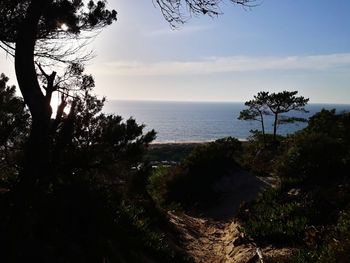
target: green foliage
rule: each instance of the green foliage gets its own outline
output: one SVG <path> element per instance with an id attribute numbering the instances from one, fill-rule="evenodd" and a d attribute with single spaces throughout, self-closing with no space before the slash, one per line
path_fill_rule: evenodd
<path id="1" fill-rule="evenodd" d="M 341 211 L 336 225 L 328 229 L 326 234 L 324 234 L 317 244 L 313 244 L 313 247 L 303 248 L 292 257 L 283 259 L 273 258 L 266 261 L 268 262 L 282 262 L 287 263 L 291 262 L 310 263 L 330 263 L 345 262 L 349 262 L 350 258 L 350 228 L 349 211 Z"/>
<path id="2" fill-rule="evenodd" d="M 235 159 L 241 147 L 240 143 L 237 139 L 231 138 L 226 138 L 204 145 L 196 147 L 190 155 L 184 160 L 182 166 L 171 176 L 175 179 L 168 183 L 169 194 L 169 199 L 184 205 L 186 207 L 197 203 L 202 204 L 210 204 L 212 201 L 215 194 L 213 187 L 214 182 L 227 173 L 229 169 L 237 169 L 237 165 Z"/>
<path id="3" fill-rule="evenodd" d="M 237 139 L 229 137 L 210 143 L 197 146 L 187 158 L 178 166 L 168 168 L 161 168 L 152 174 L 150 181 L 150 189 L 152 196 L 161 203 L 169 205 L 179 204 L 185 208 L 196 206 L 208 205 L 212 202 L 215 192 L 213 189 L 213 185 L 218 179 L 226 174 L 233 169 L 237 169 L 237 164 L 236 159 L 241 149 L 241 144 Z"/>
<path id="4" fill-rule="evenodd" d="M 296 188 L 290 189 L 290 184 L 286 185 L 279 189 L 272 189 L 267 191 L 247 209 L 243 208 L 239 216 L 242 222 L 245 233 L 252 237 L 258 242 L 264 244 L 272 243 L 276 245 L 292 245 L 307 248 L 305 251 L 309 252 L 321 248 L 317 246 L 328 240 L 333 242 L 333 238 L 346 241 L 349 231 L 349 219 L 350 185 L 346 183 L 341 184 L 336 181 L 327 185 L 310 188 Z M 303 185 L 296 184 L 296 186 L 303 187 Z M 345 236 L 340 233 L 348 233 Z"/>
<path id="5" fill-rule="evenodd" d="M 100 100 L 86 92 L 82 98 L 76 102 L 76 113 L 74 119 L 74 129 L 70 143 L 63 157 L 63 169 L 66 169 L 66 173 L 73 174 L 81 172 L 93 174 L 98 174 L 102 179 L 104 174 L 114 174 L 114 176 L 123 178 L 129 174 L 132 167 L 137 167 L 143 160 L 144 155 L 150 142 L 154 139 L 156 134 L 154 130 L 143 134 L 144 125 L 138 125 L 134 119 L 130 118 L 124 122 L 120 116 L 106 115 L 101 112 L 104 103 L 104 99 Z"/>
<path id="6" fill-rule="evenodd" d="M 279 159 L 275 168 L 276 173 L 287 181 L 291 181 L 308 184 L 321 184 L 335 182 L 347 176 L 347 171 L 350 164 L 349 140 L 350 124 L 350 113 L 336 114 L 335 110 L 323 110 L 310 118 L 309 125 L 302 131 L 289 137 L 284 143 L 284 149 Z"/>
<path id="7" fill-rule="evenodd" d="M 29 115 L 25 108 L 23 100 L 15 95 L 16 94 L 16 90 L 15 86 L 7 86 L 8 79 L 3 73 L 0 76 L 0 182 L 6 184 L 16 179 L 20 166 L 19 160 L 23 154 L 23 148 L 25 139 L 29 132 Z"/>
<path id="8" fill-rule="evenodd" d="M 291 199 L 287 196 L 283 196 L 279 190 L 272 189 L 263 193 L 263 195 L 256 201 L 252 205 L 249 210 L 241 212 L 240 217 L 243 223 L 243 230 L 248 236 L 261 243 L 267 244 L 272 243 L 279 246 L 283 245 L 300 244 L 304 236 L 305 228 L 308 222 L 308 220 L 305 215 L 306 208 L 296 200 Z"/>
<path id="9" fill-rule="evenodd" d="M 244 150 L 242 155 L 239 161 L 242 166 L 247 169 L 260 176 L 267 176 L 272 174 L 276 160 L 281 153 L 281 149 L 280 144 L 285 138 L 281 136 L 276 136 L 276 139 L 274 139 L 272 134 L 265 134 L 265 136 L 259 131 L 255 130 L 250 132 L 253 134 L 249 137 L 249 141 L 243 144 Z"/>
<path id="10" fill-rule="evenodd" d="M 180 143 L 178 144 L 174 143 L 176 144 L 168 143 L 170 144 L 154 144 L 150 145 L 145 157 L 147 161 L 154 162 L 171 161 L 169 162 L 178 162 L 182 161 L 185 157 L 191 153 L 191 152 L 197 145 L 196 143 L 190 144 L 185 143 L 185 144 Z"/>
<path id="11" fill-rule="evenodd" d="M 138 125 L 133 118 L 123 122 L 122 117 L 100 113 L 105 100 L 100 100 L 86 92 L 79 100 L 74 102 L 76 111 L 72 114 L 63 116 L 62 121 L 65 125 L 58 125 L 59 132 L 51 134 L 53 156 L 55 156 L 55 167 L 53 167 L 48 189 L 36 192 L 24 198 L 23 193 L 11 187 L 9 192 L 4 194 L 0 193 L 0 233 L 0 249 L 4 262 L 22 262 L 26 260 L 45 262 L 126 262 L 148 261 L 165 262 L 186 262 L 185 256 L 171 244 L 172 235 L 164 215 L 159 212 L 147 193 L 145 188 L 148 171 L 143 164 L 144 154 L 149 144 L 155 137 L 155 131 L 143 134 L 144 125 Z M 1 120 L 17 120 L 10 111 L 17 103 L 23 107 L 22 101 L 14 96 L 14 88 L 2 91 L 4 85 L 0 85 L 0 97 L 5 103 L 0 105 Z M 27 130 L 10 134 L 5 141 L 10 145 L 22 140 Z M 3 122 L 2 131 L 8 130 L 5 125 L 21 127 L 15 123 Z M 19 117 L 24 117 L 16 108 Z M 15 162 L 18 166 L 18 158 Z"/>
<path id="12" fill-rule="evenodd" d="M 350 247 L 350 227 L 349 213 L 350 193 L 348 172 L 349 168 L 349 132 L 350 122 L 349 113 L 336 114 L 335 110 L 323 110 L 311 117 L 308 127 L 297 133 L 288 137 L 281 142 L 280 155 L 276 160 L 274 167 L 276 174 L 282 177 L 282 189 L 264 193 L 260 199 L 256 201 L 248 211 L 242 212 L 243 230 L 258 242 L 264 243 L 273 242 L 277 245 L 284 244 L 291 244 L 300 249 L 291 257 L 277 257 L 267 258 L 266 262 L 348 262 Z"/>
<path id="13" fill-rule="evenodd" d="M 161 166 L 154 169 L 148 180 L 148 184 L 147 188 L 149 193 L 152 198 L 158 205 L 162 207 L 166 207 L 171 209 L 175 209 L 179 208 L 179 204 L 172 203 L 168 204 L 166 203 L 169 202 L 168 197 L 168 184 L 172 179 L 173 171 L 179 168 L 174 167 L 176 168 Z"/>
<path id="14" fill-rule="evenodd" d="M 279 159 L 276 168 L 276 173 L 280 176 L 286 179 L 296 179 L 297 181 L 316 184 L 321 183 L 325 183 L 342 177 L 345 173 L 346 168 L 344 159 L 346 151 L 342 144 L 337 139 L 320 134 L 304 133 L 299 134 L 291 137 L 288 140 L 286 149 Z"/>
<path id="15" fill-rule="evenodd" d="M 337 114 L 335 109 L 329 110 L 322 109 L 321 111 L 310 118 L 308 126 L 305 128 L 305 132 L 310 133 L 320 133 L 330 137 L 338 139 L 341 143 L 346 145 L 348 147 L 350 144 L 350 113 L 343 113 Z"/>
<path id="16" fill-rule="evenodd" d="M 118 224 L 118 235 L 122 234 L 124 237 L 118 237 L 123 243 L 123 251 L 128 251 L 130 257 L 127 262 L 133 262 L 142 261 L 147 259 L 152 259 L 158 262 L 187 262 L 185 254 L 179 250 L 170 245 L 170 238 L 172 230 L 167 224 L 165 216 L 159 213 L 151 203 L 144 202 L 140 203 L 132 203 L 122 202 L 118 210 L 117 216 Z"/>

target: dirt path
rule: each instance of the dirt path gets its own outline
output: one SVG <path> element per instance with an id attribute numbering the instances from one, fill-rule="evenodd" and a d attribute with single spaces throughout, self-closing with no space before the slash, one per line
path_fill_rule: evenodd
<path id="1" fill-rule="evenodd" d="M 220 192 L 222 197 L 215 207 L 205 212 L 199 216 L 196 215 L 192 216 L 182 213 L 177 213 L 169 212 L 170 222 L 174 224 L 181 234 L 181 242 L 184 248 L 196 263 L 230 263 L 235 262 L 239 263 L 256 262 L 261 262 L 257 254 L 257 248 L 255 244 L 242 238 L 242 234 L 239 230 L 239 224 L 235 222 L 234 217 L 241 203 L 251 201 L 265 188 L 270 186 L 267 183 L 252 175 L 244 171 L 239 171 L 231 174 L 223 178 L 215 185 L 215 189 Z"/>
<path id="2" fill-rule="evenodd" d="M 238 230 L 238 225 L 234 222 L 223 222 L 200 218 L 192 217 L 185 214 L 179 214 L 169 213 L 171 222 L 176 225 L 181 234 L 184 247 L 195 263 L 217 263 L 240 262 L 245 263 L 252 259 L 256 253 L 256 247 L 252 244 L 234 245 L 236 240 L 240 237 L 240 233 Z"/>

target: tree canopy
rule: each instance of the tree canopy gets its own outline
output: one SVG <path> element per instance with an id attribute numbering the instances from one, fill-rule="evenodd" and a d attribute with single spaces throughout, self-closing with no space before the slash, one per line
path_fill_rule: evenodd
<path id="1" fill-rule="evenodd" d="M 296 96 L 299 91 L 285 91 L 281 92 L 275 93 L 264 92 L 260 92 L 254 96 L 254 99 L 246 102 L 245 105 L 249 109 L 242 110 L 238 119 L 245 120 L 256 120 L 261 122 L 263 135 L 265 136 L 264 121 L 264 115 L 274 115 L 273 130 L 273 134 L 274 142 L 276 139 L 277 129 L 279 124 L 283 124 L 297 122 L 302 122 L 307 121 L 303 118 L 293 117 L 282 115 L 285 113 L 292 111 L 296 111 L 307 112 L 305 108 L 306 104 L 308 103 L 309 99 L 302 96 Z"/>
<path id="2" fill-rule="evenodd" d="M 247 108 L 249 109 L 242 110 L 239 115 L 238 119 L 243 120 L 250 120 L 259 121 L 261 124 L 262 131 L 264 140 L 265 142 L 265 130 L 264 119 L 264 115 L 268 115 L 270 114 L 268 110 L 267 111 L 267 107 L 266 103 L 268 98 L 268 92 L 260 92 L 256 95 L 254 95 L 254 99 L 249 101 L 245 102 L 245 106 L 249 107 Z"/>
<path id="3" fill-rule="evenodd" d="M 278 123 L 279 124 L 289 123 L 297 121 L 305 121 L 301 118 L 285 117 L 280 114 L 286 113 L 292 111 L 297 111 L 306 112 L 305 107 L 309 100 L 310 99 L 300 96 L 296 96 L 299 91 L 284 91 L 277 93 L 273 93 L 268 96 L 268 99 L 266 104 L 274 116 L 274 126 L 273 135 L 275 139 L 276 137 Z"/>
<path id="4" fill-rule="evenodd" d="M 22 155 L 24 143 L 29 132 L 30 117 L 28 112 L 25 108 L 25 105 L 22 99 L 16 96 L 16 91 L 15 86 L 8 86 L 7 83 L 9 79 L 2 73 L 0 76 L 0 183 L 12 177 L 20 171 L 19 156 Z"/>

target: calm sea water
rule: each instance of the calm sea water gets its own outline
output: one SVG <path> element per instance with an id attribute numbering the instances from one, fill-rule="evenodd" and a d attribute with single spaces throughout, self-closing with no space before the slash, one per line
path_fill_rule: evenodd
<path id="1" fill-rule="evenodd" d="M 156 142 L 179 142 L 202 141 L 209 141 L 224 137 L 231 136 L 244 140 L 250 135 L 250 130 L 255 129 L 260 129 L 260 123 L 255 121 L 242 121 L 237 119 L 241 110 L 245 108 L 244 103 L 235 102 L 229 103 L 219 102 L 172 102 L 150 101 L 110 101 L 105 104 L 104 112 L 119 115 L 125 118 L 134 117 L 138 123 L 147 125 L 145 130 L 153 129 L 157 131 L 157 137 Z M 295 116 L 308 118 L 323 108 L 330 109 L 336 108 L 338 112 L 345 111 L 350 111 L 350 105 L 311 104 L 307 108 L 310 112 L 306 114 L 297 112 L 291 113 Z M 278 129 L 278 133 L 284 135 L 292 133 L 305 127 L 306 123 L 297 123 L 293 124 L 281 125 Z M 272 132 L 272 118 L 266 119 L 266 128 L 267 132 Z"/>

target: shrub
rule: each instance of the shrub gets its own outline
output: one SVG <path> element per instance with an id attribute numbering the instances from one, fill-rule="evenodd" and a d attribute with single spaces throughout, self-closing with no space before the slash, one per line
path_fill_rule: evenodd
<path id="1" fill-rule="evenodd" d="M 329 136 L 335 138 L 340 138 L 349 143 L 350 141 L 350 113 L 345 113 L 337 114 L 335 109 L 329 110 L 322 109 L 322 110 L 311 117 L 309 121 L 308 127 L 305 128 L 305 131 L 309 133 L 321 133 Z"/>
<path id="2" fill-rule="evenodd" d="M 305 215 L 304 217 L 305 207 L 296 200 L 285 200 L 289 197 L 282 196 L 280 190 L 272 189 L 264 192 L 262 196 L 256 201 L 252 205 L 249 209 L 240 213 L 240 218 L 243 223 L 243 230 L 248 236 L 261 243 L 267 244 L 272 243 L 276 245 L 293 244 L 300 244 L 304 236 L 305 230 L 308 220 Z"/>
<path id="3" fill-rule="evenodd" d="M 155 131 L 143 133 L 144 125 L 138 125 L 134 119 L 129 119 L 123 122 L 121 117 L 101 113 L 103 102 L 90 94 L 86 93 L 76 104 L 78 108 L 75 117 L 71 119 L 65 116 L 64 121 L 70 126 L 59 126 L 61 133 L 52 135 L 52 151 L 56 158 L 42 187 L 23 191 L 24 188 L 12 187 L 5 193 L 0 193 L 0 250 L 3 262 L 22 262 L 27 261 L 42 262 L 183 262 L 184 258 L 170 239 L 164 216 L 159 212 L 145 190 L 145 180 L 148 170 L 144 169 L 143 158 L 148 145 L 155 137 Z M 14 146 L 25 134 L 25 130 L 17 134 L 13 132 L 0 143 L 0 157 L 2 157 L 5 146 Z M 0 121 L 8 117 L 14 120 L 0 104 Z M 8 162 L 0 163 L 0 181 L 7 173 L 2 169 L 2 165 L 11 167 Z M 10 129 L 3 130 L 4 124 L 0 129 L 0 135 Z M 18 160 L 14 159 L 16 165 L 20 166 Z M 0 79 L 0 94 L 2 86 Z"/>
<path id="4" fill-rule="evenodd" d="M 349 262 L 350 260 L 350 215 L 349 211 L 341 211 L 339 215 L 338 221 L 335 226 L 328 229 L 327 233 L 317 245 L 312 247 L 304 247 L 297 253 L 291 257 L 287 258 L 272 258 L 266 261 L 269 262 L 283 262 L 288 263 L 292 262 L 307 263 L 326 263 Z"/>
<path id="5" fill-rule="evenodd" d="M 181 207 L 179 203 L 173 202 L 171 200 L 168 193 L 169 192 L 169 188 L 168 184 L 172 184 L 170 182 L 174 180 L 173 176 L 180 176 L 183 172 L 181 166 L 175 167 L 171 167 L 161 166 L 154 169 L 148 180 L 148 184 L 147 189 L 152 198 L 158 205 L 162 207 L 166 207 L 170 209 L 177 209 Z M 178 194 L 181 195 L 181 192 Z M 174 198 L 177 199 L 179 198 Z"/>
<path id="6" fill-rule="evenodd" d="M 345 172 L 346 163 L 345 159 L 346 151 L 344 147 L 340 144 L 338 140 L 322 134 L 309 133 L 303 132 L 291 137 L 288 142 L 284 152 L 279 158 L 275 169 L 276 173 L 283 178 L 311 184 L 323 184 L 341 177 Z"/>
<path id="7" fill-rule="evenodd" d="M 157 169 L 150 178 L 150 192 L 153 197 L 161 203 L 169 205 L 180 204 L 183 208 L 204 205 L 210 203 L 216 194 L 213 188 L 213 184 L 221 177 L 227 174 L 230 169 L 237 169 L 236 157 L 241 150 L 241 144 L 236 138 L 225 138 L 213 142 L 197 146 L 183 162 L 179 165 L 174 167 Z"/>
<path id="8" fill-rule="evenodd" d="M 257 131 L 251 131 L 252 135 L 249 137 L 249 141 L 245 145 L 244 152 L 240 160 L 241 165 L 256 174 L 260 176 L 265 176 L 269 175 L 273 172 L 273 168 L 276 158 L 280 153 L 280 145 L 284 138 L 284 137 L 277 135 L 275 141 L 272 134 L 265 134 L 265 141 L 261 132 Z"/>

